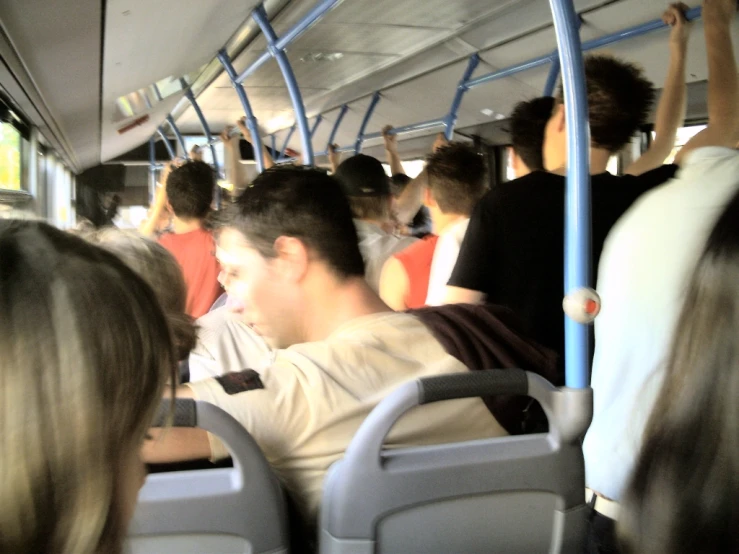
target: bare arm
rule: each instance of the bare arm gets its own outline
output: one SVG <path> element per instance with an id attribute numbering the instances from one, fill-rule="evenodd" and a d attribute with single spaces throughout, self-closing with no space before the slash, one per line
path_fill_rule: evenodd
<path id="1" fill-rule="evenodd" d="M 457 287 L 447 285 L 443 304 L 455 304 L 459 303 L 478 304 L 483 303 L 485 296 L 483 292 Z"/>
<path id="2" fill-rule="evenodd" d="M 396 257 L 391 257 L 385 262 L 380 276 L 379 293 L 382 300 L 391 308 L 396 311 L 403 311 L 407 309 L 405 299 L 408 293 L 410 285 L 408 275 L 402 263 Z"/>
<path id="3" fill-rule="evenodd" d="M 189 156 L 190 160 L 195 161 L 203 161 L 203 154 L 202 147 L 196 145 L 194 146 L 193 146 L 189 154 Z"/>
<path id="4" fill-rule="evenodd" d="M 677 132 L 685 117 L 687 92 L 685 74 L 687 47 L 691 24 L 685 18 L 684 13 L 688 8 L 683 4 L 671 4 L 663 16 L 663 21 L 672 27 L 669 41 L 670 51 L 670 61 L 666 80 L 657 110 L 655 124 L 655 138 L 647 151 L 627 168 L 625 174 L 639 175 L 660 166 L 669 155 L 675 143 Z"/>
<path id="5" fill-rule="evenodd" d="M 416 178 L 412 179 L 397 198 L 395 204 L 395 211 L 398 221 L 407 226 L 412 220 L 423 204 L 423 190 L 427 180 L 427 174 L 425 168 Z"/>
<path id="6" fill-rule="evenodd" d="M 230 134 L 233 128 L 232 126 L 227 126 L 220 134 L 221 141 L 224 146 L 224 159 L 223 163 L 225 178 L 233 184 L 234 190 L 240 190 L 241 186 L 245 185 L 242 171 L 239 164 L 240 154 L 237 141 Z"/>
<path id="7" fill-rule="evenodd" d="M 167 204 L 168 200 L 166 190 L 166 180 L 172 169 L 172 162 L 166 164 L 160 175 L 158 181 L 160 186 L 157 186 L 154 200 L 150 208 L 148 217 L 139 228 L 139 232 L 146 237 L 153 237 L 164 214 L 167 210 Z"/>
<path id="8" fill-rule="evenodd" d="M 247 118 L 243 117 L 236 122 L 240 130 L 246 141 L 253 145 L 251 133 L 246 125 L 246 119 Z M 271 168 L 275 165 L 272 157 L 269 151 L 264 143 L 262 143 L 262 151 L 264 167 L 265 170 Z"/>
<path id="9" fill-rule="evenodd" d="M 385 149 L 388 162 L 390 166 L 392 176 L 393 175 L 405 173 L 397 150 L 397 136 L 389 132 L 394 128 L 390 125 L 386 125 L 382 130 L 382 133 L 385 144 Z"/>
<path id="10" fill-rule="evenodd" d="M 153 428 L 149 430 L 149 436 L 143 445 L 141 455 L 144 463 L 171 463 L 207 459 L 211 458 L 212 454 L 209 439 L 205 430 L 194 428 Z M 177 390 L 177 398 L 193 398 L 192 390 L 185 386 L 179 386 Z"/>
<path id="11" fill-rule="evenodd" d="M 704 0 L 702 16 L 704 21 L 704 27 L 708 65 L 708 112 L 709 118 L 707 127 L 695 136 L 681 149 L 676 158 L 678 165 L 688 152 L 704 146 L 720 146 L 733 148 L 739 138 L 739 86 L 736 63 L 733 51 L 730 27 L 736 12 L 735 0 Z"/>
<path id="12" fill-rule="evenodd" d="M 423 188 L 427 184 L 428 176 L 425 169 L 419 175 L 408 184 L 398 198 L 396 199 L 395 208 L 398 220 L 405 225 L 409 224 L 423 204 Z M 448 144 L 448 141 L 443 133 L 438 133 L 432 147 L 432 153 Z"/>
<path id="13" fill-rule="evenodd" d="M 337 150 L 339 145 L 333 144 L 328 146 L 328 155 L 329 161 L 331 168 L 331 173 L 336 173 L 341 161 L 341 154 Z"/>

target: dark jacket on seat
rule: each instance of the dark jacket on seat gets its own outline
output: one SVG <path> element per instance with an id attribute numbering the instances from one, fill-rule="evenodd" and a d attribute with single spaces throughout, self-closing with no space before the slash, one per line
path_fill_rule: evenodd
<path id="1" fill-rule="evenodd" d="M 408 312 L 420 318 L 446 350 L 472 370 L 519 368 L 540 375 L 551 382 L 556 382 L 558 374 L 558 354 L 524 336 L 518 319 L 510 309 L 496 305 L 453 304 L 412 310 Z M 527 397 L 502 395 L 483 398 L 488 408 L 502 426 L 512 435 L 543 431 L 546 423 L 543 412 L 537 402 Z"/>

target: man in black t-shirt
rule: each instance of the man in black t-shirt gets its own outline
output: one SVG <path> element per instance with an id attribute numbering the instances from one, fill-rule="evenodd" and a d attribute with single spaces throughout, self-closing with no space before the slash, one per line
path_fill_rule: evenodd
<path id="1" fill-rule="evenodd" d="M 521 178 L 500 185 L 486 195 L 473 212 L 469 228 L 447 290 L 447 303 L 486 301 L 510 307 L 521 317 L 534 339 L 564 355 L 564 331 L 562 303 L 564 292 L 564 227 L 567 136 L 563 95 L 560 88 L 551 117 L 546 125 L 543 152 L 547 172 L 535 171 Z M 592 267 L 596 268 L 605 239 L 611 227 L 641 194 L 673 176 L 677 166 L 661 166 L 638 175 L 613 176 L 605 171 L 611 156 L 623 148 L 646 120 L 654 97 L 654 88 L 636 66 L 608 56 L 592 56 L 585 59 L 591 138 L 592 239 Z M 640 171 L 658 165 L 647 159 L 641 165 Z"/>

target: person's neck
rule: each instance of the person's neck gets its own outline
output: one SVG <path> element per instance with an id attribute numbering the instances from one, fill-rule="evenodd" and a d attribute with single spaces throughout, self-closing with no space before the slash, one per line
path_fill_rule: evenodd
<path id="1" fill-rule="evenodd" d="M 608 164 L 612 155 L 609 151 L 601 148 L 590 148 L 590 174 L 595 175 L 600 174 L 605 172 Z M 556 169 L 548 170 L 552 173 L 560 175 L 566 175 L 566 157 L 564 157 Z"/>
<path id="2" fill-rule="evenodd" d="M 364 218 L 360 220 L 360 221 L 377 226 L 378 227 L 383 228 L 387 225 L 387 221 L 385 221 L 378 219 L 374 219 Z"/>
<path id="3" fill-rule="evenodd" d="M 468 219 L 469 216 L 460 214 L 454 214 L 452 213 L 446 214 L 438 212 L 438 214 L 434 214 L 433 221 L 433 229 L 435 234 L 439 235 L 457 223 L 465 219 Z"/>
<path id="4" fill-rule="evenodd" d="M 175 216 L 173 217 L 172 226 L 173 232 L 176 234 L 182 234 L 194 231 L 202 228 L 203 226 L 202 220 L 198 219 L 183 219 Z"/>
<path id="5" fill-rule="evenodd" d="M 305 315 L 303 335 L 307 342 L 312 342 L 324 340 L 343 325 L 359 317 L 380 313 L 392 311 L 367 284 L 363 277 L 354 277 L 343 281 L 338 281 L 334 279 L 332 285 L 326 286 L 326 279 L 315 279 L 313 283 L 306 285 L 318 293 L 308 296 L 302 310 Z"/>

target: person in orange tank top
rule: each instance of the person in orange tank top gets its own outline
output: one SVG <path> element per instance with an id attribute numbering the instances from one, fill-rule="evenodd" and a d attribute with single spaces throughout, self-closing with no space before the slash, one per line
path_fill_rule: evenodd
<path id="1" fill-rule="evenodd" d="M 461 242 L 464 236 L 472 209 L 487 189 L 484 159 L 471 147 L 465 144 L 452 142 L 437 149 L 427 157 L 427 165 L 419 179 L 424 179 L 424 203 L 430 210 L 434 234 L 400 252 L 387 261 L 383 269 L 380 282 L 380 296 L 394 310 L 404 310 L 439 304 L 436 299 L 443 290 L 454 266 Z"/>

